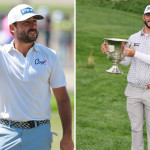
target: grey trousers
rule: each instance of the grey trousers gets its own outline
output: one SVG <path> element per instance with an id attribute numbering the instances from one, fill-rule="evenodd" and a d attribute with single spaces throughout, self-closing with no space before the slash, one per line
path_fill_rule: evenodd
<path id="1" fill-rule="evenodd" d="M 145 113 L 146 120 L 147 134 L 148 150 L 150 150 L 150 89 L 142 88 L 137 87 L 130 84 L 128 84 L 125 91 L 125 94 L 127 98 L 127 111 L 129 116 L 130 122 L 131 120 L 132 136 L 132 143 L 131 150 L 144 150 L 143 132 L 144 119 L 144 115 Z"/>

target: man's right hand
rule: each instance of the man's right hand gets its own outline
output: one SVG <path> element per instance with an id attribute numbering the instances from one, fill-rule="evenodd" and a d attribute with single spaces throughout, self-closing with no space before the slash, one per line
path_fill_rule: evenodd
<path id="1" fill-rule="evenodd" d="M 107 54 L 108 50 L 108 43 L 103 43 L 101 47 L 102 52 L 103 54 Z"/>

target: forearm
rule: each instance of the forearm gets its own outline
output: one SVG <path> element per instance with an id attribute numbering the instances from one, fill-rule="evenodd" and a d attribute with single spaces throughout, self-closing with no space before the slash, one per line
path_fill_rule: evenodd
<path id="1" fill-rule="evenodd" d="M 135 53 L 134 57 L 145 63 L 150 64 L 150 54 L 146 54 L 135 51 L 137 52 Z"/>
<path id="2" fill-rule="evenodd" d="M 61 101 L 58 102 L 58 108 L 60 117 L 62 124 L 63 132 L 63 136 L 73 137 L 72 136 L 72 113 L 70 101 L 68 95 L 66 98 L 61 100 Z"/>
<path id="3" fill-rule="evenodd" d="M 53 89 L 53 91 L 55 95 L 57 101 L 58 109 L 60 117 L 62 124 L 63 131 L 63 135 L 62 139 L 60 143 L 60 149 L 63 150 L 73 150 L 74 145 L 72 139 L 72 112 L 70 100 L 67 92 L 66 87 L 63 87 L 59 88 Z"/>

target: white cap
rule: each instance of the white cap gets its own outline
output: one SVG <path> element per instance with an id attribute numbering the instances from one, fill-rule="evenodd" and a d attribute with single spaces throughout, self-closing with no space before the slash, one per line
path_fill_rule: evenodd
<path id="1" fill-rule="evenodd" d="M 14 24 L 13 23 L 26 20 L 32 17 L 34 17 L 38 20 L 44 19 L 45 18 L 41 15 L 36 14 L 35 10 L 30 6 L 26 4 L 22 4 L 18 5 L 13 8 L 12 8 L 8 14 L 8 27 L 10 24 Z"/>
<path id="2" fill-rule="evenodd" d="M 145 9 L 144 14 L 150 13 L 150 5 L 148 5 Z"/>

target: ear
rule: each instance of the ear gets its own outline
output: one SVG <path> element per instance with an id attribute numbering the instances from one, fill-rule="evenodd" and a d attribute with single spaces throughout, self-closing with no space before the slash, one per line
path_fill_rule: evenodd
<path id="1" fill-rule="evenodd" d="M 16 26 L 12 24 L 10 25 L 9 26 L 10 31 L 14 36 L 14 34 L 16 31 Z"/>
<path id="2" fill-rule="evenodd" d="M 143 22 L 145 20 L 145 16 L 143 14 L 142 19 L 143 17 Z"/>

